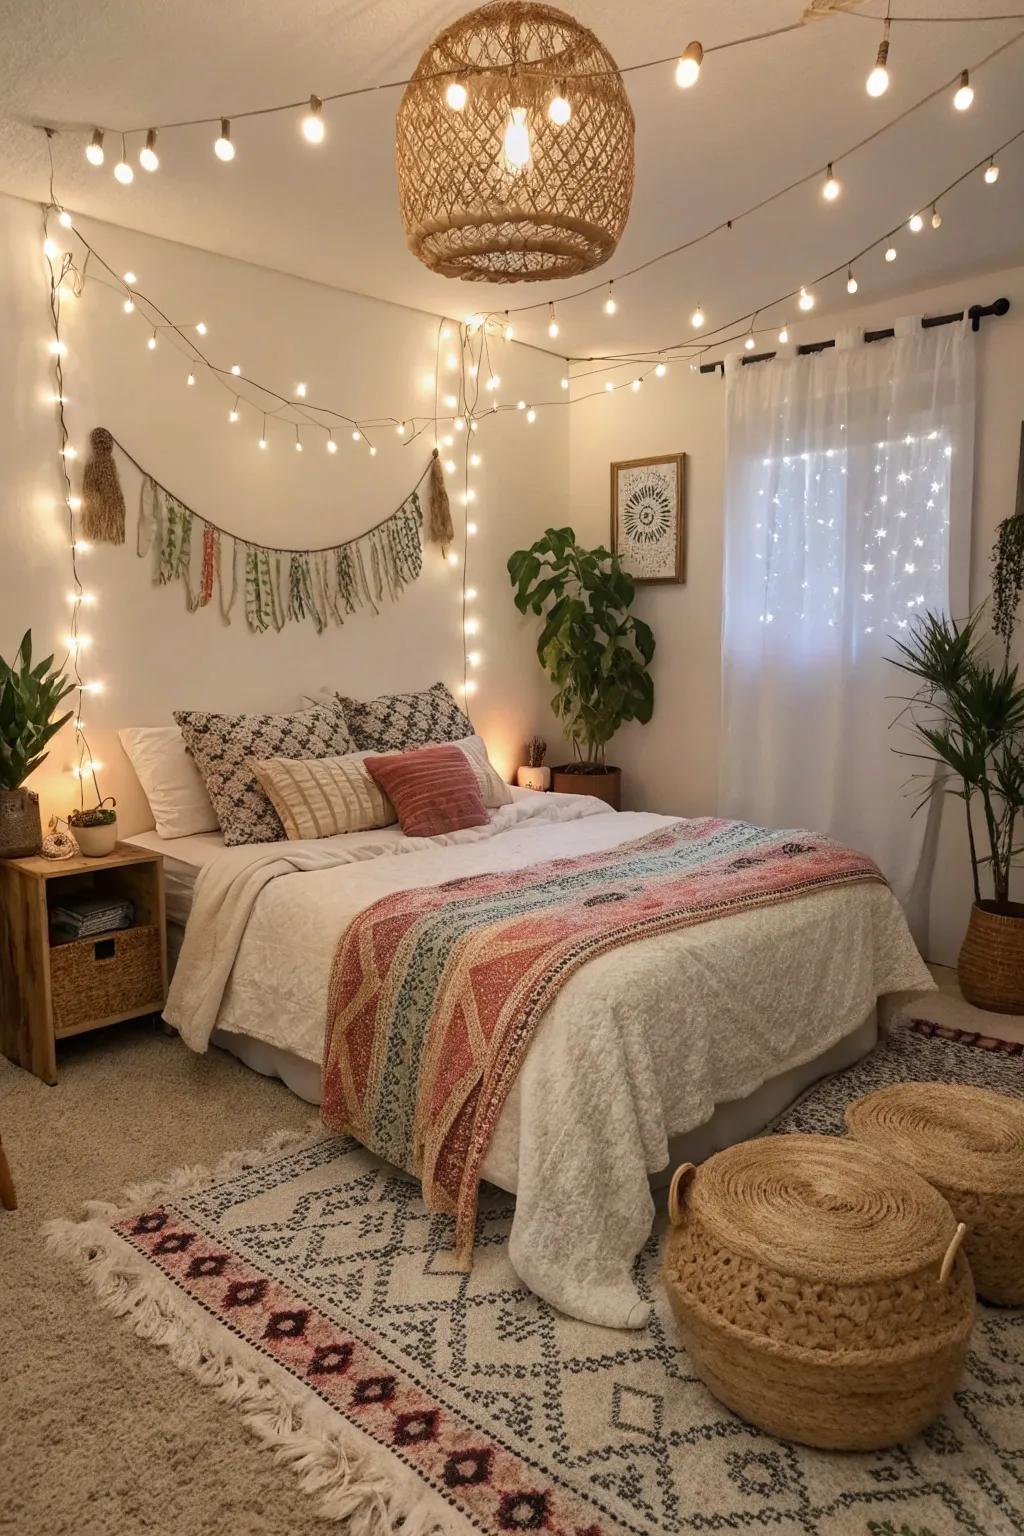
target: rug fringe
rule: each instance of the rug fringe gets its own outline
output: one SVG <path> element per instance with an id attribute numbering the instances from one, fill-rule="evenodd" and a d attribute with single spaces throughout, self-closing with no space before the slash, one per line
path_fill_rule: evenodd
<path id="1" fill-rule="evenodd" d="M 71 1263 L 90 1284 L 101 1306 L 128 1322 L 137 1336 L 166 1350 L 176 1367 L 212 1391 L 219 1401 L 237 1410 L 247 1428 L 280 1465 L 292 1468 L 303 1491 L 317 1498 L 317 1510 L 326 1521 L 345 1524 L 352 1536 L 441 1536 L 472 1532 L 472 1524 L 386 1449 L 376 1445 L 306 1389 L 300 1389 L 287 1372 L 208 1316 L 112 1231 L 109 1223 L 164 1198 L 199 1190 L 219 1180 L 324 1139 L 323 1129 L 314 1122 L 315 1130 L 277 1132 L 257 1149 L 229 1154 L 210 1169 L 184 1167 L 164 1180 L 130 1186 L 123 1206 L 90 1201 L 85 1221 L 51 1220 L 42 1227 L 50 1251 Z"/>

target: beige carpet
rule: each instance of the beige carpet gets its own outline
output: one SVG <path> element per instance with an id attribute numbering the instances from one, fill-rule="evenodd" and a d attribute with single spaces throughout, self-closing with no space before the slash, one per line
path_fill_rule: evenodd
<path id="1" fill-rule="evenodd" d="M 0 1217 L 0 1531 L 34 1536 L 289 1536 L 323 1527 L 293 1477 L 257 1446 L 238 1416 L 178 1371 L 163 1351 L 145 1345 L 99 1306 L 70 1266 L 48 1255 L 38 1231 L 42 1222 L 56 1215 L 78 1216 L 85 1199 L 118 1199 L 126 1183 L 162 1175 L 184 1163 L 210 1164 L 232 1149 L 257 1143 L 274 1129 L 307 1125 L 312 1112 L 278 1083 L 261 1079 L 220 1051 L 201 1059 L 149 1024 L 126 1026 L 66 1043 L 59 1051 L 60 1082 L 52 1089 L 0 1058 L 0 1133 L 15 1175 L 20 1209 Z"/>

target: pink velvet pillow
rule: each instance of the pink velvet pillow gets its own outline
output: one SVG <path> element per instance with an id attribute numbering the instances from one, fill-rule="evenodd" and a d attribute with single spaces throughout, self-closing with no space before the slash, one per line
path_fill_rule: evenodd
<path id="1" fill-rule="evenodd" d="M 395 807 L 403 834 L 426 837 L 487 824 L 489 819 L 475 774 L 465 753 L 458 746 L 437 745 L 402 753 L 366 757 L 363 765 Z"/>

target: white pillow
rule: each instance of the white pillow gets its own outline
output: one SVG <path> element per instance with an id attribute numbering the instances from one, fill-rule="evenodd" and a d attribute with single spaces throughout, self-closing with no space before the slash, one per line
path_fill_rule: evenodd
<path id="1" fill-rule="evenodd" d="M 151 808 L 157 833 L 162 838 L 171 839 L 218 830 L 219 822 L 203 780 L 193 759 L 187 750 L 180 730 L 176 724 L 168 727 L 138 727 L 119 730 L 119 737 Z"/>
<path id="2" fill-rule="evenodd" d="M 468 758 L 476 776 L 486 808 L 493 809 L 512 803 L 513 797 L 509 786 L 500 776 L 489 761 L 485 742 L 479 735 L 473 735 L 457 741 L 444 744 L 457 746 Z"/>

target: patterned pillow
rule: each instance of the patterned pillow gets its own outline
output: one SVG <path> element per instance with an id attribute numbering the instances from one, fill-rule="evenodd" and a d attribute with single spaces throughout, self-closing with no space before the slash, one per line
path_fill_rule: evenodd
<path id="1" fill-rule="evenodd" d="M 365 759 L 367 769 L 396 808 L 403 833 L 411 837 L 428 837 L 487 824 L 489 819 L 472 766 L 465 753 L 453 745 L 439 745 L 386 756 L 370 756 Z"/>
<path id="2" fill-rule="evenodd" d="M 201 711 L 174 711 L 175 720 L 205 782 L 227 846 L 283 840 L 283 824 L 250 767 L 250 759 L 283 756 L 294 758 L 321 758 L 351 751 L 352 743 L 343 714 L 336 703 L 323 703 L 291 715 L 230 715 Z"/>
<path id="3" fill-rule="evenodd" d="M 309 760 L 274 758 L 251 761 L 252 769 L 280 817 L 287 837 L 293 840 L 315 839 L 379 828 L 393 824 L 397 819 L 394 808 L 367 770 L 362 753 Z"/>
<path id="4" fill-rule="evenodd" d="M 402 751 L 408 748 L 461 740 L 473 734 L 473 726 L 446 686 L 440 682 L 421 692 L 380 696 L 370 701 L 358 701 L 339 695 L 334 695 L 343 708 L 356 748 L 378 752 Z"/>

